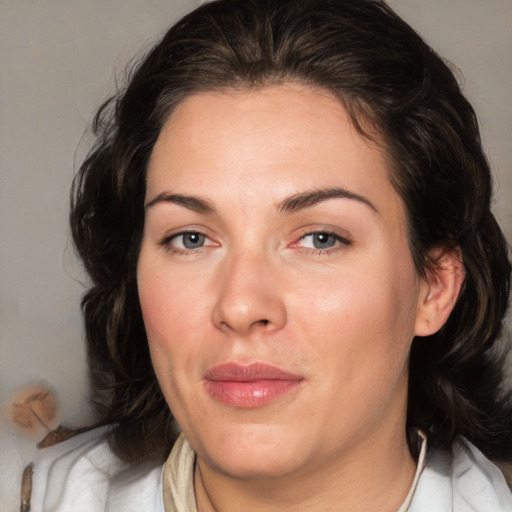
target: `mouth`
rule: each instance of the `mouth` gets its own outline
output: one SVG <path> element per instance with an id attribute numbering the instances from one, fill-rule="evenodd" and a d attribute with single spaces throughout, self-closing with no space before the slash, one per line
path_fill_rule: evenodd
<path id="1" fill-rule="evenodd" d="M 204 378 L 205 390 L 216 400 L 230 406 L 244 408 L 252 408 L 263 407 L 300 386 L 304 380 L 303 376 L 295 375 L 271 364 L 258 362 L 249 364 L 227 363 L 215 366 L 208 370 Z"/>

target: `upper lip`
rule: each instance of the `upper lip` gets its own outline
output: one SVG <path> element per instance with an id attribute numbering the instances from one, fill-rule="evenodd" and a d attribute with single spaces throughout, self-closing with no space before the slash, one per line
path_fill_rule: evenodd
<path id="1" fill-rule="evenodd" d="M 247 364 L 243 364 L 235 362 L 229 362 L 214 366 L 207 371 L 204 378 L 211 381 L 240 382 L 255 382 L 263 380 L 281 380 L 294 381 L 303 380 L 302 376 L 291 373 L 276 366 L 268 363 L 258 362 Z"/>

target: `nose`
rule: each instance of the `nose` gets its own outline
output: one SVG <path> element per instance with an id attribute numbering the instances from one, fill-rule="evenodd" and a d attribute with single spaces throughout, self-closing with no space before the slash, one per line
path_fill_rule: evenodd
<path id="1" fill-rule="evenodd" d="M 227 334 L 234 334 L 245 337 L 258 332 L 269 333 L 281 329 L 286 323 L 286 309 L 283 296 L 280 292 L 278 272 L 263 255 L 244 253 L 230 258 L 225 264 L 219 277 L 219 293 L 213 311 L 213 322 L 216 327 Z"/>

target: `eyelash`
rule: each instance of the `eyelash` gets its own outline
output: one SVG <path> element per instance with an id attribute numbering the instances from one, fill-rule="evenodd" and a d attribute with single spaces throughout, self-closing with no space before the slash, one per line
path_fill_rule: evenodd
<path id="1" fill-rule="evenodd" d="M 353 243 L 351 240 L 335 232 L 327 230 L 320 230 L 305 232 L 298 240 L 299 241 L 293 243 L 291 247 L 298 245 L 299 242 L 304 240 L 307 237 L 317 235 L 326 235 L 335 239 L 335 243 L 332 247 L 322 248 L 302 248 L 303 250 L 310 254 L 318 255 L 323 256 L 349 246 Z"/>
<path id="2" fill-rule="evenodd" d="M 321 248 L 313 248 L 303 247 L 301 251 L 309 254 L 320 255 L 326 255 L 341 249 L 343 247 L 347 247 L 353 244 L 351 240 L 334 232 L 327 230 L 314 230 L 302 234 L 299 239 L 291 244 L 291 247 L 297 247 L 299 243 L 308 237 L 322 235 L 326 235 L 329 237 L 333 237 L 335 241 L 333 247 Z M 203 232 L 196 229 L 191 229 L 170 235 L 163 238 L 158 244 L 171 253 L 183 255 L 192 255 L 208 246 L 203 245 L 196 248 L 180 248 L 173 245 L 172 241 L 189 234 L 193 234 L 201 236 L 208 240 L 212 240 Z"/>
<path id="3" fill-rule="evenodd" d="M 211 240 L 206 233 L 196 229 L 190 229 L 164 237 L 159 243 L 163 248 L 169 252 L 175 254 L 185 255 L 189 255 L 198 254 L 196 253 L 206 246 L 195 248 L 186 249 L 188 248 L 180 248 L 172 245 L 172 241 L 184 236 L 188 234 L 194 234 L 199 235 L 203 237 L 208 240 Z"/>

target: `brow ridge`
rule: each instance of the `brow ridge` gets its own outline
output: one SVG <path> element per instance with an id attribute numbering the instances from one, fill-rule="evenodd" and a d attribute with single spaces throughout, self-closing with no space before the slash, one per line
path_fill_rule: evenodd
<path id="1" fill-rule="evenodd" d="M 278 207 L 278 211 L 284 213 L 291 213 L 312 207 L 322 202 L 332 199 L 347 199 L 359 201 L 378 213 L 377 208 L 365 197 L 340 187 L 330 187 L 332 188 L 317 189 L 301 192 L 288 197 L 279 203 Z M 202 214 L 214 214 L 216 210 L 212 203 L 206 200 L 191 196 L 180 194 L 166 192 L 162 192 L 145 205 L 145 211 L 157 204 L 162 203 L 172 203 Z"/>
<path id="2" fill-rule="evenodd" d="M 300 210 L 312 207 L 322 202 L 332 199 L 340 198 L 358 201 L 366 205 L 375 212 L 378 213 L 377 209 L 370 200 L 360 195 L 343 188 L 337 187 L 331 187 L 333 188 L 316 189 L 295 194 L 283 200 L 278 206 L 278 211 L 286 213 L 291 213 Z"/>
<path id="3" fill-rule="evenodd" d="M 196 197 L 166 192 L 163 192 L 159 194 L 148 203 L 144 207 L 146 211 L 157 204 L 162 203 L 173 203 L 199 213 L 206 214 L 214 214 L 216 211 L 214 206 L 208 201 Z"/>

